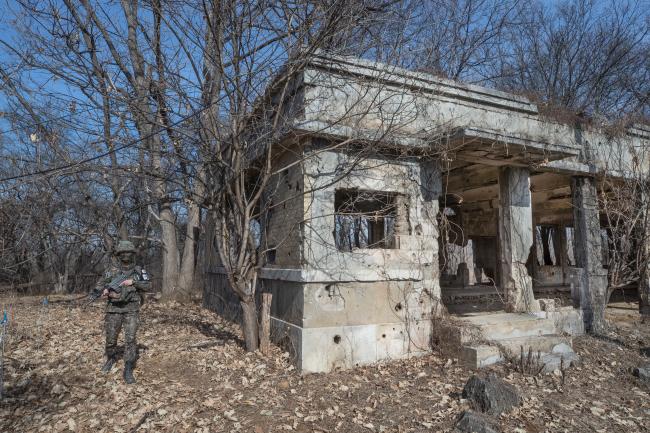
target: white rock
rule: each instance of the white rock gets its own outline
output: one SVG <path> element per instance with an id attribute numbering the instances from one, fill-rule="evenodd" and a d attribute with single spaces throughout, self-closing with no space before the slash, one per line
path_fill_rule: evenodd
<path id="1" fill-rule="evenodd" d="M 552 348 L 552 353 L 557 354 L 569 354 L 567 353 L 575 354 L 572 348 L 567 344 L 565 343 L 561 343 L 556 345 Z"/>

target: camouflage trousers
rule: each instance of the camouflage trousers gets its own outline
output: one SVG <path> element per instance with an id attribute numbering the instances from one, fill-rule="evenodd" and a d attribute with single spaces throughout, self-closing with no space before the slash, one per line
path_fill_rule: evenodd
<path id="1" fill-rule="evenodd" d="M 124 363 L 129 362 L 134 363 L 137 359 L 137 348 L 136 335 L 138 327 L 139 317 L 139 312 L 135 312 L 115 313 L 106 313 L 105 318 L 105 326 L 106 338 L 105 353 L 108 358 L 115 359 L 117 354 L 117 339 L 122 327 L 124 327 Z"/>

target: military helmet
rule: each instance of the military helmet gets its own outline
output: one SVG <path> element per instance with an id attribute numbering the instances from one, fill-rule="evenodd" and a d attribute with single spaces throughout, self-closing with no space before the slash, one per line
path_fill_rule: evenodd
<path id="1" fill-rule="evenodd" d="M 135 253 L 136 251 L 134 244 L 130 241 L 126 240 L 120 240 L 116 248 L 115 249 L 115 255 L 118 255 L 126 252 Z"/>

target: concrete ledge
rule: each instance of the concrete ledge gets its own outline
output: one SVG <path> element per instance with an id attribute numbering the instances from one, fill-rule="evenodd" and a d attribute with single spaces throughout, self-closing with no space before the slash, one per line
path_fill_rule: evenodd
<path id="1" fill-rule="evenodd" d="M 538 114 L 537 106 L 525 97 L 493 89 L 434 76 L 430 74 L 415 72 L 394 66 L 353 57 L 338 56 L 326 54 L 313 60 L 310 65 L 329 71 L 336 71 L 343 74 L 363 77 L 371 80 L 408 88 L 413 91 L 417 91 L 447 96 L 456 99 L 470 101 L 477 104 L 499 107 L 531 114 Z M 305 84 L 311 84 L 315 78 L 306 73 L 304 78 Z M 307 70 L 308 73 L 315 73 Z"/>
<path id="2" fill-rule="evenodd" d="M 561 334 L 562 333 L 574 336 L 585 334 L 584 324 L 582 311 L 571 307 L 563 307 L 555 311 L 547 312 L 544 311 L 533 313 L 538 317 L 552 320 L 555 326 L 555 333 Z"/>
<path id="3" fill-rule="evenodd" d="M 504 357 L 498 347 L 490 345 L 476 345 L 472 346 L 463 346 L 461 353 L 461 360 L 467 367 L 478 369 L 504 361 Z"/>
<path id="4" fill-rule="evenodd" d="M 459 329 L 461 343 L 470 343 L 477 338 L 478 332 L 483 340 L 500 340 L 523 337 L 532 337 L 546 335 L 551 335 L 556 333 L 556 328 L 554 322 L 544 317 L 538 317 L 532 314 L 516 313 L 498 313 L 494 314 L 478 314 L 473 316 L 460 318 L 467 323 L 467 327 L 463 329 Z"/>
<path id="5" fill-rule="evenodd" d="M 424 278 L 423 272 L 419 269 L 414 269 L 413 267 L 401 268 L 390 267 L 379 270 L 367 269 L 356 269 L 352 271 L 347 271 L 343 269 L 328 271 L 285 268 L 262 268 L 260 275 L 262 279 L 309 283 L 331 283 L 364 282 L 401 281 L 422 281 Z M 225 274 L 224 267 L 216 267 L 207 273 L 218 274 Z"/>

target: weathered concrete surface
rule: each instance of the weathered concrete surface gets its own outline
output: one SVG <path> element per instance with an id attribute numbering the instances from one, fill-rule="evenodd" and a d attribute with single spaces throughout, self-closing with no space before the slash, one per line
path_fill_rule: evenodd
<path id="1" fill-rule="evenodd" d="M 416 321 L 410 320 L 402 322 L 351 326 L 338 326 L 311 328 L 299 327 L 272 317 L 271 320 L 273 340 L 280 343 L 292 353 L 298 366 L 303 373 L 312 373 L 327 372 L 337 369 L 348 369 L 356 366 L 370 364 L 381 360 L 398 359 L 426 354 L 430 350 L 431 320 Z"/>
<path id="2" fill-rule="evenodd" d="M 522 348 L 525 353 L 531 352 L 552 353 L 553 349 L 561 345 L 572 347 L 572 340 L 570 336 L 562 335 L 566 328 L 563 321 L 556 319 L 563 312 L 559 311 L 550 313 L 542 312 L 531 314 L 497 313 L 491 314 L 478 314 L 474 316 L 464 317 L 459 325 L 449 331 L 452 340 L 458 345 L 462 346 L 461 357 L 464 364 L 472 368 L 482 368 L 503 361 L 507 358 L 519 358 Z M 553 314 L 548 318 L 546 314 Z"/>
<path id="3" fill-rule="evenodd" d="M 500 288 L 505 292 L 506 300 L 506 310 L 510 312 L 528 312 L 540 310 L 539 303 L 534 299 L 532 279 L 528 272 L 526 265 L 533 243 L 533 228 L 529 172 L 527 168 L 513 167 L 505 167 L 500 169 L 499 176 L 499 196 L 500 200 L 499 217 L 499 274 Z"/>
<path id="4" fill-rule="evenodd" d="M 559 334 L 566 334 L 574 336 L 585 334 L 585 329 L 582 311 L 569 306 L 570 307 L 564 307 L 558 308 L 554 311 L 543 311 L 534 313 L 537 317 L 551 319 L 555 326 L 555 332 Z"/>
<path id="5" fill-rule="evenodd" d="M 602 239 L 600 231 L 600 222 L 596 187 L 594 178 L 582 177 L 573 177 L 572 182 L 572 200 L 574 208 L 575 257 L 577 266 L 582 268 L 579 291 L 580 297 L 580 307 L 582 311 L 586 332 L 601 333 L 605 326 L 604 312 L 606 305 L 607 273 L 602 264 Z"/>
<path id="6" fill-rule="evenodd" d="M 506 360 L 506 355 L 511 358 L 519 358 L 522 349 L 526 355 L 530 350 L 533 353 L 547 353 L 551 352 L 553 348 L 560 344 L 564 344 L 568 346 L 572 344 L 572 338 L 558 335 L 540 335 L 542 336 L 521 337 L 505 339 L 493 341 L 488 344 L 475 344 L 463 346 L 461 353 L 462 363 L 471 368 L 480 369 Z"/>
<path id="7" fill-rule="evenodd" d="M 316 274 L 314 280 L 324 282 L 407 280 L 426 280 L 434 296 L 439 293 L 438 280 L 438 231 L 437 227 L 438 197 L 440 189 L 440 171 L 428 167 L 430 163 L 407 159 L 396 161 L 385 158 L 365 158 L 360 161 L 354 156 L 342 152 L 320 151 L 316 148 L 312 156 L 308 156 L 304 163 L 305 189 L 313 192 L 304 194 L 305 210 L 303 229 L 304 260 L 302 269 Z M 355 189 L 365 191 L 379 191 L 404 195 L 408 200 L 408 206 L 402 205 L 408 211 L 407 220 L 412 229 L 410 234 L 400 234 L 399 249 L 360 249 L 349 252 L 339 251 L 334 243 L 333 234 L 335 227 L 335 194 L 337 189 Z M 435 199 L 423 197 L 422 188 L 430 188 Z"/>
<path id="8" fill-rule="evenodd" d="M 637 147 L 650 138 L 649 128 L 640 126 L 631 129 L 624 135 L 615 139 L 595 127 L 583 129 L 551 120 L 540 115 L 535 104 L 523 97 L 414 72 L 384 64 L 344 57 L 323 57 L 312 60 L 298 80 L 303 104 L 293 127 L 301 131 L 347 137 L 364 136 L 376 138 L 389 136 L 391 141 L 409 146 L 428 147 L 430 137 L 439 134 L 441 125 L 458 131 L 454 153 L 497 165 L 507 159 L 512 162 L 537 161 L 551 168 L 569 173 L 593 173 L 606 170 L 622 174 L 629 170 L 633 158 L 629 149 Z"/>
<path id="9" fill-rule="evenodd" d="M 533 314 L 515 313 L 490 313 L 486 314 L 478 314 L 460 318 L 460 322 L 464 328 L 458 328 L 461 336 L 460 342 L 465 343 L 470 341 L 474 338 L 479 337 L 485 340 L 499 340 L 511 338 L 526 337 L 555 334 L 556 330 L 555 325 L 553 321 L 545 318 L 540 318 Z"/>
<path id="10" fill-rule="evenodd" d="M 511 409 L 521 404 L 521 398 L 517 389 L 513 386 L 500 379 L 493 374 L 489 374 L 487 377 L 483 378 L 476 375 L 472 376 L 466 384 L 462 392 L 463 398 L 470 400 L 470 404 L 477 410 L 492 415 L 498 415 Z"/>
<path id="11" fill-rule="evenodd" d="M 300 235 L 301 261 L 298 269 L 264 268 L 260 276 L 272 284 L 274 297 L 272 312 L 273 339 L 293 352 L 302 372 L 322 372 L 385 360 L 417 355 L 428 351 L 431 332 L 431 316 L 441 307 L 439 282 L 437 217 L 440 192 L 440 170 L 435 160 L 405 158 L 398 160 L 380 156 L 358 159 L 354 155 L 339 151 L 325 151 L 318 146 L 323 143 L 316 140 L 306 148 L 302 168 L 304 189 Z M 342 251 L 337 248 L 335 241 L 335 196 L 338 189 L 391 193 L 395 198 L 394 246 L 390 248 L 364 248 Z"/>

